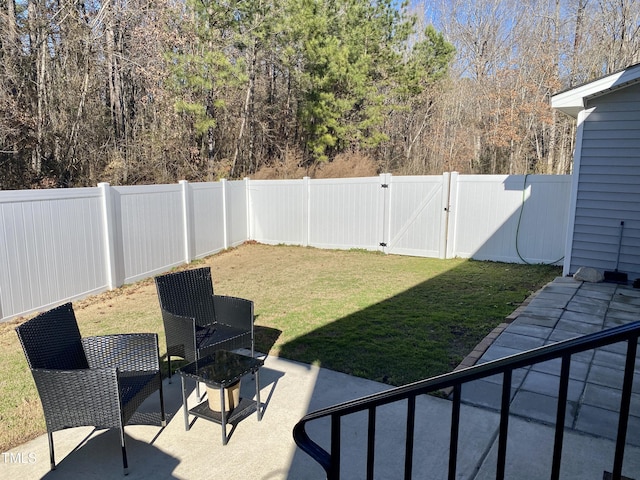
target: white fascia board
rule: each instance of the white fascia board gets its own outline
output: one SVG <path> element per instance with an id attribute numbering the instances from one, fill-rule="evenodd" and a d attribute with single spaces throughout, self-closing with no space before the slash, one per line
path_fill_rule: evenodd
<path id="1" fill-rule="evenodd" d="M 586 108 L 586 100 L 609 92 L 613 90 L 627 86 L 634 83 L 640 82 L 640 63 L 624 70 L 566 91 L 557 94 L 551 97 L 551 106 L 577 119 L 578 113 Z"/>

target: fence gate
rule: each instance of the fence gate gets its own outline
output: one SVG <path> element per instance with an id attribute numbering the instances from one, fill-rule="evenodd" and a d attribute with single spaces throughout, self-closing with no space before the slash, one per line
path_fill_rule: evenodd
<path id="1" fill-rule="evenodd" d="M 447 213 L 449 197 L 449 186 L 450 174 L 446 173 L 441 176 L 393 177 L 389 175 L 389 186 L 387 196 L 387 215 L 384 251 L 391 254 L 400 254 L 439 258 L 445 258 L 447 235 Z"/>

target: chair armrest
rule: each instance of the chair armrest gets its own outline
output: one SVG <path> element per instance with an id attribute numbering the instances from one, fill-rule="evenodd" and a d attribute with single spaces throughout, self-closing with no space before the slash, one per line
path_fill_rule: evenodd
<path id="1" fill-rule="evenodd" d="M 195 358 L 196 347 L 196 336 L 195 332 L 196 326 L 196 322 L 195 317 L 189 317 L 176 314 L 162 308 L 161 310 L 167 345 L 167 351 L 170 352 L 176 347 L 184 350 L 183 354 L 187 355 L 190 358 Z"/>
<path id="2" fill-rule="evenodd" d="M 254 306 L 253 301 L 235 297 L 218 295 L 214 295 L 214 301 L 216 321 L 222 324 L 248 331 L 253 331 L 254 317 Z"/>
<path id="3" fill-rule="evenodd" d="M 133 333 L 86 337 L 81 339 L 88 363 L 90 368 L 99 368 L 116 367 L 122 372 L 145 371 L 160 371 L 159 358 L 158 336 L 154 333 Z"/>
<path id="4" fill-rule="evenodd" d="M 90 425 L 107 428 L 119 428 L 121 423 L 120 406 L 120 398 L 118 380 L 118 373 L 116 368 L 102 368 L 98 369 L 58 370 L 31 369 L 42 404 L 48 430 L 53 431 L 69 427 Z"/>

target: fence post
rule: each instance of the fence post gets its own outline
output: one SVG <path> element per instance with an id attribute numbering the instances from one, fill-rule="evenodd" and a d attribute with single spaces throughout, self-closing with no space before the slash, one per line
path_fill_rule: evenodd
<path id="1" fill-rule="evenodd" d="M 310 177 L 306 176 L 303 179 L 303 207 L 304 215 L 303 222 L 305 230 L 303 242 L 303 246 L 309 246 L 311 233 L 311 211 L 310 198 L 311 194 L 310 185 Z"/>
<path id="2" fill-rule="evenodd" d="M 390 245 L 391 207 L 391 189 L 390 187 L 392 178 L 392 174 L 388 173 L 382 173 L 380 176 L 380 183 L 382 192 L 381 207 L 382 217 L 381 240 L 378 249 L 385 253 L 388 253 Z"/>
<path id="3" fill-rule="evenodd" d="M 101 194 L 102 206 L 102 218 L 104 237 L 105 254 L 106 256 L 105 261 L 107 277 L 107 285 L 110 291 L 121 285 L 118 278 L 116 257 L 117 253 L 116 244 L 116 230 L 113 201 L 112 197 L 110 184 L 106 182 L 97 184 Z"/>
<path id="4" fill-rule="evenodd" d="M 250 181 L 249 177 L 244 177 L 245 188 L 246 218 L 246 222 L 247 240 L 251 240 L 253 239 L 251 218 L 252 214 L 251 206 L 250 185 Z"/>
<path id="5" fill-rule="evenodd" d="M 442 174 L 442 186 L 441 205 L 443 205 L 443 210 L 440 216 L 440 237 L 438 250 L 440 259 L 444 259 L 447 258 L 448 228 L 450 203 L 450 187 L 451 175 L 448 171 Z"/>
<path id="6" fill-rule="evenodd" d="M 223 234 L 223 246 L 224 250 L 228 249 L 229 243 L 228 237 L 229 237 L 228 219 L 227 210 L 227 180 L 223 178 L 220 181 L 222 189 L 222 214 L 223 218 L 222 222 Z"/>
<path id="7" fill-rule="evenodd" d="M 447 204 L 447 216 L 446 239 L 446 258 L 455 258 L 456 252 L 456 235 L 457 213 L 458 189 L 458 180 L 459 176 L 458 172 L 451 172 L 449 180 L 449 190 Z"/>
<path id="8" fill-rule="evenodd" d="M 189 264 L 193 258 L 193 254 L 194 250 L 193 246 L 194 236 L 192 231 L 193 227 L 192 214 L 193 216 L 193 204 L 192 197 L 190 194 L 189 182 L 185 180 L 180 180 L 179 182 L 182 192 L 182 204 L 183 226 L 183 232 L 185 263 Z"/>

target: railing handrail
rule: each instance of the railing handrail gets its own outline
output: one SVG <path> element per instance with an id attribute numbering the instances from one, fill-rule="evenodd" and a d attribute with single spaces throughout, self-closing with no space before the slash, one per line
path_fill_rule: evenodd
<path id="1" fill-rule="evenodd" d="M 458 387 L 465 383 L 494 375 L 512 371 L 516 369 L 559 358 L 570 357 L 574 354 L 631 339 L 635 337 L 636 344 L 640 334 L 640 321 L 634 322 L 540 347 L 506 357 L 405 385 L 318 410 L 305 415 L 295 426 L 293 430 L 294 439 L 298 446 L 323 466 L 327 473 L 331 467 L 331 454 L 310 439 L 305 429 L 307 422 L 328 417 L 339 417 L 367 410 L 413 397 L 438 391 L 450 387 Z"/>

